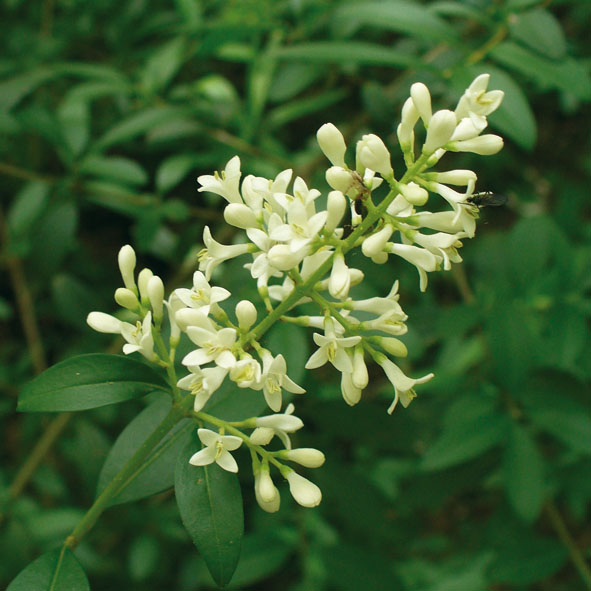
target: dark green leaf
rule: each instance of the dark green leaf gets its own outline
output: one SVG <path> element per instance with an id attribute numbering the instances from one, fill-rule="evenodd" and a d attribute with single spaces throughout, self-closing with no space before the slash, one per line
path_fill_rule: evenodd
<path id="1" fill-rule="evenodd" d="M 141 85 L 145 93 L 155 93 L 165 88 L 178 71 L 182 63 L 185 53 L 185 49 L 186 43 L 184 38 L 180 37 L 170 41 L 159 48 L 151 54 L 141 75 Z"/>
<path id="2" fill-rule="evenodd" d="M 341 6 L 335 13 L 333 24 L 333 30 L 338 34 L 352 35 L 361 28 L 367 26 L 403 33 L 415 37 L 432 41 L 454 41 L 458 36 L 451 25 L 424 6 L 420 4 L 397 0 L 391 0 L 387 2 L 358 2 Z"/>
<path id="3" fill-rule="evenodd" d="M 61 549 L 57 548 L 42 555 L 24 569 L 8 586 L 7 591 L 90 591 L 90 587 L 83 569 L 71 551 L 66 548 Z"/>
<path id="4" fill-rule="evenodd" d="M 561 441 L 569 447 L 574 450 L 584 454 L 591 454 L 591 416 L 580 413 L 575 413 L 566 409 L 561 409 L 556 411 L 532 411 L 532 419 L 535 424 Z"/>
<path id="5" fill-rule="evenodd" d="M 187 462 L 193 454 L 200 449 L 200 444 L 195 434 L 178 458 L 175 479 L 175 492 L 182 521 L 197 548 L 204 559 L 212 576 L 218 585 L 225 586 L 229 583 L 237 566 L 240 555 L 240 548 L 244 525 L 241 490 L 237 475 L 223 470 L 216 464 L 201 467 L 193 466 Z"/>
<path id="6" fill-rule="evenodd" d="M 191 421 L 183 420 L 176 425 L 154 449 L 138 469 L 113 498 L 110 504 L 114 505 L 151 496 L 174 486 L 175 463 L 188 438 Z M 131 457 L 132 457 L 170 411 L 172 401 L 167 396 L 154 402 L 131 421 L 119 436 L 110 451 L 99 476 L 97 491 L 97 497 L 103 491 Z"/>
<path id="7" fill-rule="evenodd" d="M 156 174 L 156 187 L 159 192 L 166 193 L 176 186 L 179 183 L 192 171 L 202 164 L 203 160 L 207 160 L 207 158 L 197 153 L 184 153 L 171 156 L 162 162 L 158 168 Z"/>
<path id="8" fill-rule="evenodd" d="M 462 424 L 455 424 L 446 429 L 424 455 L 421 467 L 426 470 L 436 470 L 450 467 L 473 458 L 481 454 L 500 443 L 506 435 L 507 425 L 507 420 L 505 416 L 498 413 L 492 413 Z"/>
<path id="9" fill-rule="evenodd" d="M 71 358 L 55 365 L 27 384 L 21 391 L 19 397 L 18 410 L 25 412 L 54 411 L 75 411 L 98 407 L 140 397 L 154 390 L 168 390 L 167 385 L 163 378 L 150 367 L 145 364 L 123 356 L 102 354 L 89 354 Z"/>
<path id="10" fill-rule="evenodd" d="M 61 128 L 62 135 L 73 155 L 77 156 L 83 151 L 87 144 L 90 136 L 90 109 L 87 101 L 83 100 L 69 98 L 73 95 L 70 95 L 60 104 L 57 115 Z"/>
<path id="11" fill-rule="evenodd" d="M 79 167 L 80 172 L 94 176 L 126 184 L 143 186 L 148 180 L 148 175 L 144 169 L 136 162 L 128 158 L 111 156 L 107 157 L 97 155 L 86 157 Z"/>
<path id="12" fill-rule="evenodd" d="M 565 36 L 559 21 L 548 10 L 537 8 L 536 9 L 516 14 L 512 14 L 509 21 L 511 36 L 522 43 L 552 59 L 560 59 L 565 57 L 567 49 Z"/>
<path id="13" fill-rule="evenodd" d="M 48 201 L 50 185 L 42 181 L 31 181 L 23 186 L 17 195 L 11 206 L 7 217 L 8 225 L 12 233 L 17 235 L 25 233 L 42 213 Z"/>
<path id="14" fill-rule="evenodd" d="M 408 67 L 414 65 L 417 61 L 415 57 L 404 54 L 397 49 L 380 45 L 357 41 L 341 42 L 323 41 L 303 43 L 281 48 L 274 51 L 278 58 L 285 60 L 304 60 L 310 62 L 392 66 L 397 67 Z"/>
<path id="15" fill-rule="evenodd" d="M 527 521 L 534 521 L 540 513 L 546 494 L 544 478 L 544 466 L 542 457 L 531 435 L 519 424 L 513 423 L 505 450 L 504 465 L 504 485 L 510 502 L 518 515 Z"/>

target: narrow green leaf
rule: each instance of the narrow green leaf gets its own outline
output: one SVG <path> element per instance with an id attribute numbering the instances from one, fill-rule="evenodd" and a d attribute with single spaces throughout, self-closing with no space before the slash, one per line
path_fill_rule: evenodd
<path id="1" fill-rule="evenodd" d="M 174 475 L 176 459 L 187 443 L 191 421 L 187 419 L 179 422 L 154 449 L 135 473 L 111 500 L 111 505 L 118 504 L 151 496 L 174 486 Z M 101 494 L 115 476 L 136 452 L 170 411 L 171 399 L 166 395 L 150 405 L 131 421 L 118 437 L 108 455 L 98 479 L 97 496 Z"/>
<path id="2" fill-rule="evenodd" d="M 180 37 L 171 40 L 152 52 L 141 75 L 141 79 L 140 83 L 145 93 L 155 93 L 164 89 L 177 73 L 182 64 L 185 53 L 186 42 L 184 38 Z"/>
<path id="3" fill-rule="evenodd" d="M 579 413 L 574 413 L 569 410 L 563 409 L 550 412 L 546 411 L 533 411 L 532 416 L 533 422 L 546 432 L 549 433 L 572 449 L 587 455 L 591 454 L 591 417 L 587 415 Z"/>
<path id="4" fill-rule="evenodd" d="M 159 192 L 164 193 L 168 192 L 184 179 L 190 172 L 202 164 L 203 161 L 207 162 L 208 157 L 197 153 L 184 153 L 172 156 L 163 161 L 158 168 L 156 174 L 156 187 Z"/>
<path id="5" fill-rule="evenodd" d="M 504 485 L 510 502 L 518 515 L 526 521 L 531 522 L 538 517 L 545 499 L 544 466 L 542 457 L 531 435 L 519 424 L 513 423 L 505 450 L 504 463 Z"/>
<path id="6" fill-rule="evenodd" d="M 548 88 L 556 88 L 581 100 L 589 100 L 591 96 L 591 77 L 583 62 L 568 58 L 558 61 L 552 61 L 514 43 L 506 40 L 490 51 L 490 55 L 494 60 L 505 66 L 521 73 L 536 81 L 540 86 Z"/>
<path id="7" fill-rule="evenodd" d="M 165 380 L 150 367 L 145 364 L 123 356 L 102 354 L 89 354 L 71 358 L 55 365 L 27 384 L 19 394 L 18 410 L 24 412 L 55 411 L 74 411 L 94 408 L 140 397 L 154 390 L 168 390 Z"/>
<path id="8" fill-rule="evenodd" d="M 446 468 L 469 460 L 485 452 L 500 443 L 506 434 L 507 420 L 504 416 L 498 413 L 494 413 L 463 424 L 456 424 L 444 431 L 439 438 L 427 451 L 423 458 L 421 467 L 426 470 L 436 470 Z"/>
<path id="9" fill-rule="evenodd" d="M 547 10 L 539 8 L 516 14 L 512 14 L 509 22 L 511 37 L 552 59 L 560 59 L 566 56 L 567 48 L 565 35 L 559 22 L 553 14 Z"/>
<path id="10" fill-rule="evenodd" d="M 93 155 L 84 159 L 79 168 L 80 172 L 104 179 L 111 180 L 127 184 L 140 186 L 145 184 L 148 180 L 148 175 L 141 165 L 129 158 L 112 156 L 107 157 L 98 155 Z"/>
<path id="11" fill-rule="evenodd" d="M 320 62 L 367 65 L 376 65 L 402 67 L 409 67 L 416 63 L 417 58 L 402 53 L 396 49 L 376 44 L 354 41 L 342 42 L 324 41 L 297 44 L 276 49 L 274 53 L 281 59 L 288 60 L 305 60 L 309 62 Z"/>
<path id="12" fill-rule="evenodd" d="M 114 145 L 129 141 L 149 131 L 156 126 L 165 123 L 169 123 L 174 120 L 181 118 L 183 112 L 179 109 L 164 106 L 150 108 L 133 114 L 127 118 L 119 122 L 105 133 L 95 144 L 95 148 L 99 150 L 103 150 Z"/>
<path id="13" fill-rule="evenodd" d="M 244 526 L 241 490 L 237 475 L 221 469 L 217 464 L 201 467 L 190 465 L 188 460 L 201 446 L 195 434 L 178 457 L 175 480 L 175 492 L 182 521 L 197 548 L 204 559 L 211 574 L 217 584 L 223 587 L 229 583 L 237 566 L 240 555 L 240 549 Z"/>
<path id="14" fill-rule="evenodd" d="M 58 109 L 57 115 L 61 128 L 62 135 L 72 154 L 76 156 L 80 154 L 86 146 L 90 137 L 90 109 L 87 101 L 78 99 L 72 99 L 70 93 L 60 105 Z"/>
<path id="15" fill-rule="evenodd" d="M 90 591 L 90 587 L 84 571 L 73 553 L 68 548 L 57 548 L 42 555 L 20 572 L 14 580 L 8 586 L 7 591 Z"/>
<path id="16" fill-rule="evenodd" d="M 425 6 L 420 4 L 397 0 L 391 0 L 387 2 L 357 2 L 342 6 L 336 11 L 333 23 L 333 31 L 338 34 L 344 33 L 348 36 L 353 34 L 361 28 L 367 26 L 406 34 L 410 36 L 433 41 L 453 41 L 458 37 L 453 27 Z"/>
<path id="17" fill-rule="evenodd" d="M 31 181 L 23 186 L 16 196 L 9 210 L 7 218 L 9 228 L 12 233 L 16 235 L 25 233 L 39 217 L 45 208 L 48 200 L 50 189 L 50 185 L 41 181 Z"/>
<path id="18" fill-rule="evenodd" d="M 335 89 L 298 100 L 292 100 L 272 110 L 266 117 L 266 123 L 273 129 L 278 128 L 290 122 L 310 115 L 315 112 L 328 107 L 346 98 L 348 93 L 345 89 Z"/>

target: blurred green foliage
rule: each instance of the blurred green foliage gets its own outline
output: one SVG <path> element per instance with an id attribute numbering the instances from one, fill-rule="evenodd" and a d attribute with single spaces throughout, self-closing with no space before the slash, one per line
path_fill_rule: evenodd
<path id="1" fill-rule="evenodd" d="M 361 404 L 352 409 L 343 404 L 334 372 L 297 373 L 307 355 L 308 339 L 282 327 L 269 337 L 285 346 L 293 378 L 309 390 L 297 409 L 308 427 L 296 443 L 325 450 L 328 461 L 315 475 L 325 497 L 316 510 L 299 509 L 285 493 L 280 513 L 267 516 L 256 505 L 248 470 L 243 473 L 246 527 L 242 556 L 231 589 L 458 591 L 579 591 L 591 583 L 591 338 L 591 225 L 589 128 L 591 4 L 586 0 L 349 1 L 345 0 L 100 0 L 2 0 L 2 57 L 0 61 L 0 155 L 3 282 L 0 289 L 1 353 L 0 583 L 8 583 L 28 562 L 62 542 L 92 502 L 103 461 L 118 435 L 146 405 L 139 400 L 65 417 L 15 414 L 16 395 L 25 382 L 48 365 L 80 353 L 114 349 L 108 338 L 86 328 L 85 317 L 90 310 L 113 311 L 112 291 L 117 284 L 116 252 L 126 241 L 174 288 L 191 275 L 202 230 L 207 223 L 222 242 L 232 241 L 232 231 L 223 225 L 220 200 L 196 191 L 195 177 L 219 168 L 237 152 L 247 173 L 272 175 L 289 166 L 322 190 L 324 160 L 314 141 L 315 129 L 328 120 L 340 126 L 350 143 L 369 130 L 393 145 L 400 109 L 412 82 L 423 81 L 430 87 L 437 107 L 453 103 L 476 73 L 491 72 L 491 87 L 506 90 L 505 103 L 489 122 L 507 141 L 499 156 L 447 155 L 452 168 L 472 168 L 479 173 L 479 188 L 508 194 L 508 207 L 483 211 L 477 237 L 463 248 L 464 266 L 432 277 L 428 292 L 419 297 L 415 269 L 396 261 L 381 274 L 368 274 L 363 287 L 368 296 L 384 293 L 399 276 L 410 329 L 406 339 L 414 375 L 437 374 L 408 410 L 385 415 L 392 388 L 377 372 Z M 197 591 L 213 584 L 182 525 L 170 491 L 110 509 L 75 552 L 95 589 Z M 238 262 L 215 279 L 238 299 L 253 296 L 254 288 Z M 29 473 L 30 452 L 45 434 L 56 436 Z"/>

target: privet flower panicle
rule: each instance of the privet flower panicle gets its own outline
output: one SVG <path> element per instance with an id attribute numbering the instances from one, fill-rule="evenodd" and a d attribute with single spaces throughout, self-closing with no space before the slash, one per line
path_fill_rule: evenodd
<path id="1" fill-rule="evenodd" d="M 239 156 L 231 158 L 220 173 L 198 176 L 199 189 L 223 200 L 225 221 L 239 230 L 232 245 L 221 244 L 205 226 L 192 285 L 177 286 L 167 295 L 163 280 L 146 267 L 136 276 L 137 255 L 130 245 L 122 246 L 117 258 L 123 284 L 114 291 L 115 302 L 124 309 L 120 316 L 91 311 L 87 323 L 99 332 L 123 336 L 123 354 L 137 353 L 166 370 L 176 402 L 191 401 L 190 418 L 199 422 L 198 435 L 204 447 L 193 454 L 189 463 L 200 466 L 215 464 L 220 468 L 235 473 L 239 467 L 231 453 L 244 444 L 250 448 L 256 500 L 263 510 L 273 513 L 279 509 L 280 495 L 270 471 L 277 470 L 286 481 L 296 502 L 305 507 L 315 507 L 323 498 L 320 489 L 285 462 L 313 469 L 324 464 L 323 451 L 292 445 L 291 437 L 305 425 L 289 403 L 282 413 L 285 397 L 306 392 L 288 375 L 287 351 L 270 351 L 266 332 L 279 321 L 312 329 L 315 347 L 304 367 L 310 371 L 329 363 L 340 376 L 341 392 L 346 405 L 357 405 L 370 385 L 368 362 L 379 364 L 394 393 L 389 413 L 399 404 L 405 408 L 417 396 L 416 388 L 434 377 L 430 372 L 418 378 L 409 377 L 394 360 L 408 355 L 407 347 L 399 338 L 407 332 L 407 316 L 402 309 L 395 277 L 388 293 L 356 300 L 356 288 L 366 276 L 355 264 L 363 255 L 379 266 L 396 258 L 417 268 L 421 292 L 427 288 L 428 274 L 460 263 L 462 242 L 475 235 L 478 208 L 469 202 L 476 189 L 477 177 L 475 171 L 439 166 L 449 152 L 470 152 L 480 155 L 494 154 L 503 147 L 502 137 L 485 133 L 488 116 L 498 108 L 504 93 L 488 89 L 489 75 L 479 75 L 466 90 L 454 109 L 432 110 L 437 99 L 422 82 L 413 84 L 396 127 L 398 146 L 367 132 L 354 144 L 355 163 L 347 162 L 347 141 L 334 123 L 323 124 L 317 132 L 318 145 L 328 160 L 325 175 L 330 191 L 324 196 L 287 168 L 270 179 L 242 174 Z M 271 413 L 230 422 L 214 417 L 216 396 L 243 396 L 247 388 L 265 402 Z M 255 298 L 236 302 L 229 290 L 215 284 L 216 269 L 231 259 L 239 259 L 256 285 Z M 192 346 L 181 360 L 184 374 L 176 376 L 175 354 L 182 338 Z M 407 171 L 393 171 L 392 164 L 396 149 L 401 151 Z M 299 315 L 301 303 L 316 309 Z M 395 267 L 379 267 L 375 271 L 390 274 Z M 171 330 L 167 344 L 160 331 L 165 328 Z M 202 427 L 204 423 L 216 428 L 218 432 Z"/>

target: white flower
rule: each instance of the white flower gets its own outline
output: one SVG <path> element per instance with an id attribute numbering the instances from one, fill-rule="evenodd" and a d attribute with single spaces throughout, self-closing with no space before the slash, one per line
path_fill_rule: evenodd
<path id="1" fill-rule="evenodd" d="M 374 297 L 362 300 L 352 301 L 349 302 L 350 309 L 368 312 L 376 314 L 395 313 L 400 315 L 405 320 L 406 316 L 403 312 L 401 307 L 398 302 L 400 296 L 398 293 L 399 282 L 396 280 L 393 284 L 389 294 L 385 297 Z"/>
<path id="2" fill-rule="evenodd" d="M 255 445 L 267 445 L 275 435 L 281 440 L 286 450 L 291 448 L 291 442 L 287 433 L 292 433 L 302 428 L 304 424 L 301 419 L 292 415 L 295 409 L 293 404 L 289 404 L 284 413 L 255 418 L 255 430 L 251 433 L 250 438 L 251 443 Z"/>
<path id="3" fill-rule="evenodd" d="M 407 326 L 403 323 L 407 318 L 406 314 L 399 313 L 394 310 L 383 314 L 373 320 L 365 321 L 361 324 L 365 330 L 377 330 L 395 336 L 403 335 L 408 331 Z"/>
<path id="4" fill-rule="evenodd" d="M 341 390 L 343 397 L 345 401 L 349 406 L 353 406 L 359 402 L 361 398 L 362 393 L 362 389 L 355 386 L 352 380 L 352 372 L 342 372 L 341 383 Z"/>
<path id="5" fill-rule="evenodd" d="M 356 151 L 357 157 L 358 169 L 362 167 L 377 172 L 384 177 L 390 177 L 393 173 L 390 154 L 383 141 L 377 135 L 371 134 L 367 134 L 362 136 L 361 140 L 357 142 Z"/>
<path id="6" fill-rule="evenodd" d="M 274 357 L 268 350 L 264 349 L 260 353 L 263 364 L 263 369 L 259 384 L 262 389 L 267 404 L 275 413 L 280 410 L 282 402 L 282 388 L 292 393 L 299 394 L 305 393 L 305 390 L 298 385 L 288 377 L 286 373 L 287 369 L 285 358 L 281 354 Z"/>
<path id="7" fill-rule="evenodd" d="M 129 245 L 124 245 L 120 250 L 118 254 L 118 263 L 125 287 L 133 291 L 137 290 L 135 283 L 134 272 L 136 264 L 136 257 L 134 249 Z"/>
<path id="8" fill-rule="evenodd" d="M 205 191 L 214 193 L 220 195 L 230 203 L 242 203 L 242 199 L 239 191 L 239 183 L 241 175 L 240 166 L 240 160 L 238 156 L 234 156 L 227 164 L 221 175 L 216 171 L 213 175 L 203 175 L 197 178 L 198 183 L 202 185 L 197 191 Z"/>
<path id="9" fill-rule="evenodd" d="M 321 491 L 317 485 L 293 471 L 290 471 L 285 477 L 289 484 L 290 492 L 297 503 L 304 507 L 310 508 L 319 505 L 322 499 L 322 495 Z"/>
<path id="10" fill-rule="evenodd" d="M 442 260 L 442 256 L 434 254 L 428 250 L 414 246 L 406 244 L 390 243 L 389 250 L 392 254 L 399 256 L 414 265 L 418 270 L 420 278 L 420 290 L 425 292 L 428 282 L 427 273 L 437 270 Z"/>
<path id="11" fill-rule="evenodd" d="M 177 288 L 175 291 L 177 297 L 188 307 L 200 310 L 203 314 L 207 316 L 210 310 L 210 306 L 226 299 L 231 295 L 229 291 L 223 288 L 215 286 L 211 287 L 204 274 L 200 271 L 196 271 L 193 276 L 193 289 Z"/>
<path id="12" fill-rule="evenodd" d="M 138 321 L 135 326 L 125 322 L 121 323 L 121 334 L 127 342 L 123 347 L 123 351 L 126 355 L 135 352 L 139 352 L 145 357 L 150 360 L 154 360 L 155 356 L 154 349 L 154 342 L 152 333 L 151 312 L 148 312 L 145 317 L 142 323 Z"/>
<path id="13" fill-rule="evenodd" d="M 198 326 L 189 326 L 186 331 L 190 339 L 200 347 L 186 355 L 182 361 L 183 365 L 192 366 L 199 366 L 214 361 L 217 365 L 226 369 L 232 368 L 236 363 L 236 359 L 230 349 L 234 344 L 236 340 L 236 330 L 232 328 L 224 328 L 217 330 L 215 326 L 206 317 L 205 319 L 210 325 Z"/>
<path id="14" fill-rule="evenodd" d="M 403 373 L 401 369 L 390 360 L 384 356 L 380 356 L 375 358 L 383 370 L 395 389 L 395 397 L 387 412 L 391 415 L 399 400 L 405 409 L 416 396 L 414 389 L 414 385 L 425 383 L 434 377 L 433 373 L 428 374 L 420 378 L 416 379 L 410 378 Z"/>
<path id="15" fill-rule="evenodd" d="M 346 352 L 346 348 L 354 346 L 361 341 L 361 336 L 343 337 L 337 337 L 332 319 L 326 319 L 324 325 L 325 331 L 325 335 L 314 333 L 313 338 L 319 349 L 312 354 L 305 365 L 306 369 L 313 369 L 322 366 L 328 361 L 338 370 L 342 372 L 352 372 L 352 364 L 350 359 Z"/>
<path id="16" fill-rule="evenodd" d="M 176 313 L 183 308 L 183 304 L 173 291 L 168 300 L 169 301 L 164 302 L 168 312 L 168 316 L 170 324 L 170 338 L 171 342 L 176 342 L 177 345 L 180 337 L 180 328 L 176 320 Z"/>
<path id="17" fill-rule="evenodd" d="M 504 91 L 496 90 L 486 92 L 490 78 L 490 74 L 481 74 L 472 82 L 458 102 L 455 112 L 458 121 L 465 117 L 472 117 L 483 118 L 496 110 L 499 106 L 504 96 Z"/>
<path id="18" fill-rule="evenodd" d="M 208 368 L 202 369 L 197 366 L 192 366 L 188 368 L 192 373 L 180 379 L 177 383 L 178 387 L 185 390 L 189 390 L 191 394 L 195 396 L 194 407 L 194 412 L 199 412 L 205 405 L 213 394 L 222 384 L 229 370 L 219 367 Z"/>
<path id="19" fill-rule="evenodd" d="M 238 472 L 238 466 L 234 458 L 229 452 L 238 449 L 242 444 L 242 439 L 238 437 L 229 435 L 221 435 L 209 429 L 199 428 L 198 435 L 201 441 L 206 447 L 196 453 L 190 458 L 189 463 L 193 465 L 200 466 L 208 465 L 214 462 L 227 471 L 235 473 Z"/>
<path id="20" fill-rule="evenodd" d="M 287 211 L 287 217 L 288 223 L 279 225 L 269 232 L 269 236 L 272 240 L 280 242 L 285 242 L 289 244 L 289 248 L 292 253 L 299 252 L 310 243 L 313 239 L 317 238 L 326 221 L 328 215 L 327 211 L 322 211 L 311 216 L 308 215 L 306 204 L 299 200 L 293 200 L 289 205 Z"/>
<path id="21" fill-rule="evenodd" d="M 384 253 L 384 249 L 387 243 L 394 231 L 394 227 L 390 224 L 385 224 L 379 231 L 375 232 L 365 239 L 362 244 L 362 251 L 365 256 L 372 259 L 381 255 Z"/>
<path id="22" fill-rule="evenodd" d="M 450 140 L 451 141 L 456 141 L 472 139 L 479 135 L 486 127 L 486 119 L 478 120 L 480 119 L 464 118 L 458 124 Z"/>
<path id="23" fill-rule="evenodd" d="M 453 211 L 438 212 L 434 213 L 430 212 L 421 212 L 413 216 L 413 219 L 419 226 L 451 234 L 454 234 L 463 231 L 467 237 L 473 237 L 475 232 L 476 224 L 476 220 L 469 207 L 461 208 L 457 212 Z"/>
<path id="24" fill-rule="evenodd" d="M 230 371 L 230 379 L 241 388 L 255 388 L 260 381 L 261 373 L 261 368 L 259 363 L 247 354 L 245 357 L 236 362 L 232 367 Z"/>
<path id="25" fill-rule="evenodd" d="M 317 141 L 322 151 L 331 163 L 336 166 L 346 167 L 344 159 L 346 148 L 345 140 L 341 132 L 331 123 L 326 123 L 320 127 L 317 133 Z"/>
<path id="26" fill-rule="evenodd" d="M 442 232 L 428 235 L 416 233 L 413 238 L 416 243 L 433 253 L 442 256 L 444 264 L 443 266 L 444 270 L 451 270 L 451 262 L 461 262 L 462 259 L 457 250 L 462 244 L 459 238 L 464 237 L 464 233 L 450 234 Z"/>
<path id="27" fill-rule="evenodd" d="M 206 226 L 203 233 L 203 240 L 206 247 L 198 253 L 199 269 L 205 272 L 206 279 L 209 280 L 213 272 L 218 265 L 224 261 L 252 251 L 251 245 L 247 243 L 234 245 L 222 245 L 213 239 L 210 229 Z"/>

